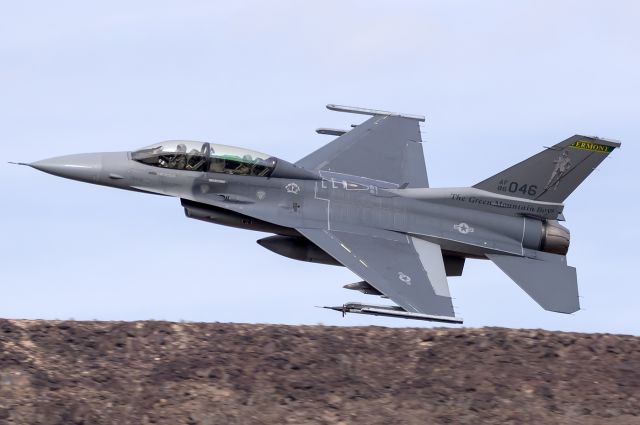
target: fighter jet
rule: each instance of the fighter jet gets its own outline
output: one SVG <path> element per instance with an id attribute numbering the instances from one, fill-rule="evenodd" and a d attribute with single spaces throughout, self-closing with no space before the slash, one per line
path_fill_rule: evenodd
<path id="1" fill-rule="evenodd" d="M 576 269 L 566 263 L 571 233 L 561 224 L 564 200 L 621 143 L 577 134 L 470 187 L 429 188 L 420 129 L 422 116 L 327 104 L 329 110 L 370 116 L 367 120 L 347 130 L 320 128 L 316 132 L 338 137 L 295 163 L 256 151 L 214 143 L 180 140 L 162 141 L 131 152 L 75 154 L 23 164 L 57 176 L 110 187 L 179 198 L 187 217 L 208 222 L 273 234 L 257 241 L 261 246 L 292 259 L 347 267 L 362 280 L 344 287 L 390 300 L 396 305 L 349 302 L 328 309 L 354 313 L 462 324 L 454 312 L 447 276 L 461 276 L 466 259 L 487 259 L 493 262 L 545 310 L 569 314 L 579 310 Z"/>

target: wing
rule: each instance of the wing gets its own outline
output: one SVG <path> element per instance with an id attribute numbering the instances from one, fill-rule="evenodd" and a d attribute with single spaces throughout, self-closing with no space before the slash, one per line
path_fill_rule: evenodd
<path id="1" fill-rule="evenodd" d="M 440 316 L 453 317 L 454 313 L 446 277 L 441 250 L 439 245 L 411 237 L 402 238 L 394 240 L 320 229 L 296 229 L 302 234 L 360 277 L 409 312 Z"/>
<path id="2" fill-rule="evenodd" d="M 360 176 L 392 183 L 407 187 L 428 187 L 428 183 L 418 119 L 391 115 L 374 115 L 374 116 L 343 135 L 298 161 L 296 165 L 313 171 L 324 170 Z"/>

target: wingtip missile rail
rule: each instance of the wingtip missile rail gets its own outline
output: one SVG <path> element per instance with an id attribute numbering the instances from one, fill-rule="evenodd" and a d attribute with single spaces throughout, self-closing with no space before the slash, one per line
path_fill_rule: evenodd
<path id="1" fill-rule="evenodd" d="M 324 308 L 342 312 L 343 316 L 347 313 L 351 313 L 390 317 L 428 321 L 444 323 L 461 324 L 463 323 L 463 318 L 455 317 L 440 316 L 409 312 L 398 306 L 370 305 L 354 302 L 349 302 L 339 306 L 324 306 Z"/>
<path id="2" fill-rule="evenodd" d="M 330 104 L 326 104 L 327 109 L 334 111 L 366 115 L 377 116 L 392 116 L 416 120 L 424 123 L 426 119 L 425 116 L 419 115 L 401 113 L 386 111 L 355 107 L 340 105 Z"/>

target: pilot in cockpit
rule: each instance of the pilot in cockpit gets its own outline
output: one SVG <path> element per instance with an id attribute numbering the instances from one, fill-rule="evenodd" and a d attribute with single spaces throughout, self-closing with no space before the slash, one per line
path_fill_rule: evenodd
<path id="1" fill-rule="evenodd" d="M 191 149 L 188 154 L 185 169 L 192 171 L 202 171 L 202 170 L 206 162 L 207 151 L 206 146 L 207 145 L 203 145 L 201 150 L 195 149 Z"/>
<path id="2" fill-rule="evenodd" d="M 176 153 L 173 157 L 169 162 L 168 168 L 177 169 L 185 169 L 187 162 L 187 149 L 185 144 L 181 143 L 176 146 Z"/>

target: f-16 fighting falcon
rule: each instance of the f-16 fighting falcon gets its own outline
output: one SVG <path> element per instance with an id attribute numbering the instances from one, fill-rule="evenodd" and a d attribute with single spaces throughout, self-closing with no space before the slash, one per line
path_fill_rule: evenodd
<path id="1" fill-rule="evenodd" d="M 454 314 L 447 276 L 461 276 L 466 259 L 490 259 L 545 310 L 569 314 L 579 310 L 576 269 L 567 264 L 570 233 L 561 223 L 564 200 L 621 143 L 601 138 L 575 135 L 470 187 L 429 188 L 419 124 L 426 119 L 421 116 L 327 104 L 329 110 L 371 116 L 348 131 L 322 128 L 316 132 L 337 137 L 333 141 L 294 163 L 255 151 L 214 143 L 178 140 L 160 142 L 135 151 L 69 155 L 23 164 L 56 176 L 112 187 L 179 198 L 188 218 L 273 234 L 256 242 L 275 253 L 297 260 L 345 266 L 362 280 L 344 287 L 391 300 L 397 305 L 373 305 L 351 302 L 331 308 L 337 311 L 461 324 L 463 320 Z"/>

